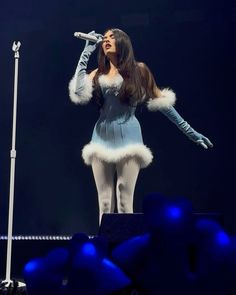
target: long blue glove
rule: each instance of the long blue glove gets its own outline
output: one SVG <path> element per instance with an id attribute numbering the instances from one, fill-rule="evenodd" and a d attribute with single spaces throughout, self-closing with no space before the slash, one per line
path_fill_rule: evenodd
<path id="1" fill-rule="evenodd" d="M 89 59 L 91 54 L 96 50 L 97 46 L 102 40 L 103 36 L 100 34 L 95 33 L 95 31 L 88 33 L 93 36 L 97 37 L 98 41 L 95 43 L 96 42 L 91 42 L 87 40 L 86 41 L 84 49 L 80 56 L 74 76 L 71 81 L 69 85 L 69 93 L 71 100 L 75 103 L 79 103 L 84 104 L 88 102 L 91 98 L 92 96 L 93 87 L 92 89 L 92 82 L 88 77 L 87 73 L 86 72 Z"/>
<path id="2" fill-rule="evenodd" d="M 188 138 L 196 143 L 206 149 L 208 149 L 208 147 L 213 147 L 213 145 L 209 139 L 203 135 L 194 130 L 179 114 L 172 105 L 171 107 L 160 109 L 159 109 L 163 114 L 181 130 Z"/>

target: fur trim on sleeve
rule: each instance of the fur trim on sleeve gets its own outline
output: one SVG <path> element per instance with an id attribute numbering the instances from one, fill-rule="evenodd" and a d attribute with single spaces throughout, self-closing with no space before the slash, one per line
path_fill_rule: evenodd
<path id="1" fill-rule="evenodd" d="M 161 90 L 162 95 L 160 97 L 152 99 L 149 99 L 147 103 L 147 107 L 149 111 L 156 111 L 162 109 L 167 109 L 175 104 L 176 100 L 176 96 L 172 89 L 167 88 L 165 88 Z"/>
<path id="2" fill-rule="evenodd" d="M 69 84 L 69 96 L 72 102 L 73 102 L 76 104 L 87 104 L 90 100 L 92 96 L 93 89 L 92 80 L 87 76 L 89 75 L 85 75 L 84 82 L 83 86 L 76 92 L 76 79 L 75 75 L 72 79 Z"/>

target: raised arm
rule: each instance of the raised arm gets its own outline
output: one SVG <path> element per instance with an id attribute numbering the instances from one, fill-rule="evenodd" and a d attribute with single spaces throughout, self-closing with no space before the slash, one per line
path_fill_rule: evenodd
<path id="1" fill-rule="evenodd" d="M 72 79 L 69 84 L 69 94 L 71 101 L 77 104 L 84 104 L 88 103 L 92 96 L 93 87 L 92 82 L 94 76 L 96 72 L 96 70 L 93 71 L 89 74 L 87 74 L 87 67 L 89 59 L 91 55 L 95 50 L 98 44 L 102 39 L 102 35 L 98 34 L 97 34 L 93 31 L 88 34 L 90 34 L 95 36 L 99 39 L 96 43 L 92 43 L 88 41 L 86 41 L 84 49 L 80 56 L 76 70 L 74 75 Z"/>

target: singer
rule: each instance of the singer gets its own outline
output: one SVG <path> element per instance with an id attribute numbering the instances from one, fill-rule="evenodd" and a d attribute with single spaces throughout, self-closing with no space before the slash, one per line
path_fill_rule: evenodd
<path id="1" fill-rule="evenodd" d="M 90 143 L 84 146 L 82 156 L 87 165 L 91 165 L 97 189 L 99 208 L 99 221 L 101 221 L 102 214 L 114 212 L 116 202 L 118 213 L 133 213 L 133 198 L 136 182 L 140 169 L 148 166 L 152 161 L 153 156 L 151 151 L 143 142 L 140 124 L 135 115 L 136 105 L 145 104 L 150 111 L 159 111 L 175 124 L 188 138 L 205 149 L 214 146 L 208 138 L 194 130 L 180 115 L 174 107 L 176 99 L 174 92 L 168 88 L 161 89 L 157 86 L 153 76 L 146 64 L 135 60 L 131 41 L 128 35 L 120 29 L 107 29 L 103 36 L 92 32 L 88 34 L 97 38 L 96 44 L 87 40 L 83 51 L 81 55 L 74 75 L 69 84 L 69 93 L 71 101 L 77 104 L 85 104 L 92 100 L 96 102 L 100 109 L 100 115 L 95 125 Z M 87 69 L 89 58 L 98 47 L 98 68 L 88 74 Z M 116 183 L 114 183 L 115 172 L 117 177 Z"/>

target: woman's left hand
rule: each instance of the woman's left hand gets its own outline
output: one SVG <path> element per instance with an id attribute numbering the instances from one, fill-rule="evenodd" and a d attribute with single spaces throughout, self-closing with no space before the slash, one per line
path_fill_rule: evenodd
<path id="1" fill-rule="evenodd" d="M 209 147 L 212 148 L 213 146 L 212 142 L 206 137 L 201 134 L 199 134 L 199 140 L 198 138 L 195 142 L 199 145 L 201 145 L 204 149 L 208 149 Z"/>

